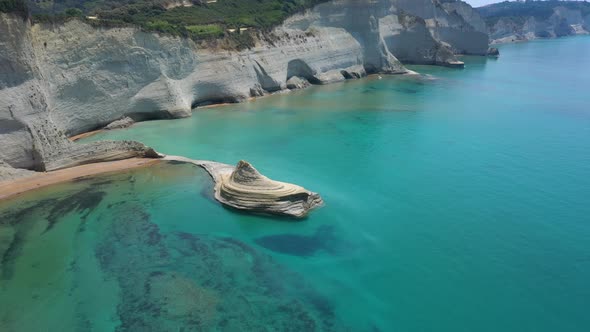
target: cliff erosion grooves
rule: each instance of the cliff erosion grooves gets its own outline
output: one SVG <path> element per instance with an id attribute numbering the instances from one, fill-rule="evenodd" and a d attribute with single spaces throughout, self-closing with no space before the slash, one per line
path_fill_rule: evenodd
<path id="1" fill-rule="evenodd" d="M 403 74 L 408 72 L 401 62 L 459 66 L 455 53 L 486 55 L 489 37 L 482 29 L 479 15 L 468 5 L 460 1 L 414 0 L 333 0 L 291 17 L 271 32 L 256 35 L 254 47 L 248 50 L 232 51 L 203 48 L 190 39 L 144 32 L 132 27 L 118 28 L 96 28 L 76 19 L 62 24 L 32 24 L 19 16 L 0 13 L 0 143 L 0 180 L 30 174 L 22 170 L 49 171 L 97 162 L 118 160 L 136 157 L 159 158 L 155 151 L 137 142 L 99 142 L 88 144 L 71 143 L 67 137 L 98 129 L 122 118 L 117 124 L 154 119 L 189 117 L 194 107 L 217 103 L 236 102 L 282 90 L 302 88 L 310 84 L 324 84 L 363 77 L 371 73 Z"/>

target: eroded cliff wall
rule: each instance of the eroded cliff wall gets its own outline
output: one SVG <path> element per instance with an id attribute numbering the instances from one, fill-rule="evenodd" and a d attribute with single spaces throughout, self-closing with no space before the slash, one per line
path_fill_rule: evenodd
<path id="1" fill-rule="evenodd" d="M 419 7 L 408 0 L 334 0 L 292 17 L 271 33 L 257 36 L 256 46 L 248 50 L 232 51 L 203 47 L 188 39 L 143 32 L 135 28 L 95 28 L 76 19 L 60 25 L 34 24 L 15 16 L 0 13 L 0 145 L 0 159 L 12 167 L 41 170 L 61 168 L 102 158 L 113 159 L 152 152 L 133 142 L 81 147 L 67 141 L 65 137 L 95 129 L 126 116 L 139 120 L 190 116 L 192 108 L 202 104 L 220 102 L 238 102 L 247 98 L 286 89 L 290 80 L 307 81 L 313 84 L 323 84 L 364 76 L 368 73 L 406 73 L 398 58 L 411 63 L 444 64 L 456 63 L 455 53 L 484 54 L 482 45 L 470 50 L 462 43 L 463 37 L 487 45 L 487 35 L 478 32 L 478 16 L 470 17 L 473 13 L 461 3 L 453 1 L 421 0 Z"/>
<path id="2" fill-rule="evenodd" d="M 80 145 L 72 144 L 63 133 L 64 125 L 53 117 L 61 114 L 52 104 L 59 97 L 52 94 L 53 81 L 47 75 L 44 65 L 35 49 L 33 33 L 28 21 L 24 21 L 21 17 L 1 14 L 0 19 L 0 59 L 0 168 L 0 177 L 12 176 L 19 173 L 9 170 L 12 168 L 42 171 L 59 169 L 92 162 L 124 159 L 137 156 L 156 156 L 154 151 L 136 142 L 109 142 Z M 84 104 L 79 104 L 79 113 L 84 113 Z"/>
<path id="3" fill-rule="evenodd" d="M 425 27 L 435 39 L 450 47 L 454 53 L 458 54 L 481 55 L 486 55 L 488 50 L 488 35 L 485 23 L 478 13 L 469 5 L 463 1 L 455 0 L 439 0 L 435 1 L 427 0 L 394 0 L 395 5 L 399 11 L 409 14 L 421 19 L 425 22 L 419 25 L 420 28 Z"/>
<path id="4" fill-rule="evenodd" d="M 552 9 L 552 14 L 547 18 L 542 18 L 530 16 L 516 17 L 501 17 L 493 24 L 489 25 L 489 33 L 492 44 L 522 41 L 533 40 L 541 38 L 555 38 L 559 37 L 583 34 L 590 34 L 590 14 L 586 15 L 579 9 L 572 9 L 561 6 L 557 6 Z"/>

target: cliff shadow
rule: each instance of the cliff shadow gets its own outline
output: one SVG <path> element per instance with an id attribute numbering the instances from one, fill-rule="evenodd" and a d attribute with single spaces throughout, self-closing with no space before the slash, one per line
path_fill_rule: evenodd
<path id="1" fill-rule="evenodd" d="M 304 61 L 300 59 L 291 60 L 288 64 L 287 73 L 287 80 L 293 77 L 297 77 L 304 78 L 312 84 L 318 85 L 322 83 L 316 76 L 316 72 Z"/>

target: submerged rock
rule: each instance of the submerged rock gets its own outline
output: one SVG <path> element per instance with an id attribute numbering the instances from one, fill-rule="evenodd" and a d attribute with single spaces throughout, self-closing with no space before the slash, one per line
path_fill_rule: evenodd
<path id="1" fill-rule="evenodd" d="M 270 214 L 289 216 L 300 218 L 305 217 L 309 211 L 323 204 L 322 198 L 317 194 L 309 191 L 299 186 L 272 180 L 262 175 L 250 164 L 241 160 L 231 174 L 221 174 L 217 182 L 215 189 L 215 196 L 218 201 L 226 205 L 237 209 Z"/>
<path id="2" fill-rule="evenodd" d="M 238 239 L 188 233 L 165 232 L 153 221 L 142 204 L 128 202 L 110 209 L 108 214 L 115 218 L 102 233 L 95 252 L 102 271 L 109 278 L 117 282 L 121 294 L 116 309 L 119 322 L 118 331 L 349 331 L 338 318 L 333 303 L 315 288 L 301 275 L 278 263 L 270 256 Z"/>
<path id="3" fill-rule="evenodd" d="M 283 234 L 267 236 L 262 237 L 255 240 L 255 243 L 263 247 L 272 251 L 293 256 L 308 257 L 315 255 L 317 252 L 322 251 L 333 252 L 334 232 L 334 228 L 331 226 L 322 226 L 311 236 L 292 234 Z"/>
<path id="4" fill-rule="evenodd" d="M 211 330 L 216 321 L 217 309 L 220 299 L 214 290 L 204 288 L 194 280 L 176 272 L 157 272 L 150 273 L 145 283 L 148 287 L 148 291 L 146 295 L 149 306 L 155 308 L 163 321 L 168 320 L 177 320 L 191 322 L 197 328 Z"/>

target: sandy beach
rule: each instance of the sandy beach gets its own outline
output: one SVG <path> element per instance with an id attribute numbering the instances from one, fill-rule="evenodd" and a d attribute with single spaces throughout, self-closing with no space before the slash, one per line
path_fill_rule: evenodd
<path id="1" fill-rule="evenodd" d="M 98 129 L 92 131 L 86 132 L 72 136 L 68 138 L 70 141 L 75 142 L 81 139 L 87 138 L 95 135 L 105 131 L 105 129 Z M 215 104 L 214 104 L 202 106 L 192 109 L 193 112 L 204 109 L 208 109 L 220 107 L 224 106 L 235 105 L 235 103 L 217 103 Z M 246 100 L 247 101 L 252 101 L 256 99 L 255 97 L 251 97 Z M 115 129 L 113 130 L 126 129 L 124 128 L 117 128 L 119 129 Z M 262 97 L 257 97 L 260 98 Z"/>
<path id="2" fill-rule="evenodd" d="M 37 173 L 29 177 L 21 178 L 14 180 L 0 182 L 0 201 L 12 197 L 17 196 L 29 191 L 60 183 L 66 182 L 74 179 L 101 174 L 114 172 L 153 165 L 161 161 L 158 159 L 131 158 L 126 160 L 89 164 L 61 170 L 43 173 Z"/>
<path id="3" fill-rule="evenodd" d="M 73 142 L 74 142 L 81 139 L 89 137 L 102 132 L 105 130 L 103 129 L 100 129 L 88 132 L 69 137 L 69 140 Z"/>

